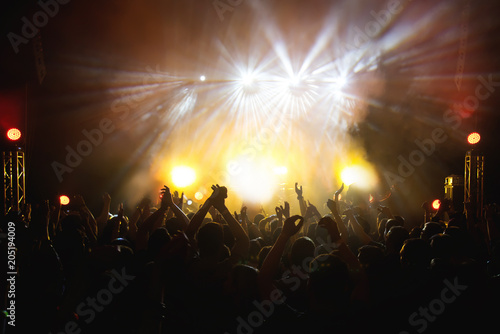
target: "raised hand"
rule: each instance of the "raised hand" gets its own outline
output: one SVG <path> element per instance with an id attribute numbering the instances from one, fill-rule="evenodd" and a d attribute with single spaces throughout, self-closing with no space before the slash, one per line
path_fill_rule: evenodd
<path id="1" fill-rule="evenodd" d="M 290 207 L 289 203 L 285 201 L 284 203 L 284 207 L 283 205 L 281 205 L 278 207 L 276 207 L 276 211 L 278 218 L 280 218 L 280 214 L 282 215 L 281 220 L 284 216 L 285 219 L 290 217 Z"/>
<path id="2" fill-rule="evenodd" d="M 321 215 L 316 207 L 317 206 L 315 206 L 308 201 L 308 208 L 311 212 L 312 215 L 318 217 L 319 220 L 321 217 Z"/>
<path id="3" fill-rule="evenodd" d="M 283 220 L 283 212 L 282 207 L 276 206 L 278 207 L 275 207 L 276 214 L 280 222 L 284 221 Z"/>
<path id="4" fill-rule="evenodd" d="M 180 197 L 179 196 L 178 191 L 174 191 L 174 193 L 172 197 L 173 198 L 173 202 L 180 208 L 182 209 L 184 197 L 184 193 L 183 191 Z"/>
<path id="5" fill-rule="evenodd" d="M 328 199 L 327 203 L 327 207 L 330 209 L 332 213 L 338 213 L 337 202 L 338 201 L 333 201 L 332 199 Z"/>
<path id="6" fill-rule="evenodd" d="M 299 232 L 302 227 L 304 222 L 304 218 L 299 215 L 294 215 L 294 216 L 287 218 L 284 223 L 283 228 L 281 233 L 285 236 L 287 237 L 291 237 L 297 233 Z"/>
<path id="7" fill-rule="evenodd" d="M 298 182 L 296 182 L 295 185 L 295 191 L 297 195 L 297 199 L 299 199 L 299 200 L 303 198 L 303 190 L 302 186 L 298 187 Z"/>
<path id="8" fill-rule="evenodd" d="M 111 195 L 110 197 L 109 193 L 105 192 L 102 197 L 103 198 L 103 202 L 106 204 L 111 202 Z"/>
<path id="9" fill-rule="evenodd" d="M 222 187 L 217 184 L 218 185 L 212 185 L 212 188 L 213 192 L 209 199 L 212 205 L 220 212 L 221 212 L 221 210 L 225 208 L 225 198 L 227 198 L 227 188 L 222 186 Z"/>
<path id="10" fill-rule="evenodd" d="M 342 192 L 344 189 L 344 184 L 343 182 L 341 186 L 335 193 L 335 202 L 338 202 L 339 198 L 339 196 Z"/>
<path id="11" fill-rule="evenodd" d="M 240 216 L 243 223 L 244 221 L 246 224 L 247 218 L 247 207 L 245 206 L 243 206 L 240 212 Z"/>
<path id="12" fill-rule="evenodd" d="M 119 204 L 118 213 L 118 218 L 121 220 L 123 218 L 124 212 L 124 208 L 123 203 L 121 203 Z"/>
<path id="13" fill-rule="evenodd" d="M 161 209 L 165 210 L 169 207 L 174 205 L 174 201 L 171 193 L 170 188 L 165 185 L 164 184 L 164 188 L 161 189 Z"/>
<path id="14" fill-rule="evenodd" d="M 335 222 L 331 217 L 327 216 L 325 216 L 320 219 L 318 223 L 318 226 L 326 228 L 329 233 L 331 237 L 333 242 L 336 242 L 341 239 L 337 224 Z"/>

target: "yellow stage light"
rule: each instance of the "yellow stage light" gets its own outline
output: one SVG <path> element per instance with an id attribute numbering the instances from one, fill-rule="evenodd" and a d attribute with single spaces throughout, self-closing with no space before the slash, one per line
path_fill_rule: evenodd
<path id="1" fill-rule="evenodd" d="M 175 186 L 179 188 L 184 188 L 191 185 L 195 182 L 196 178 L 196 174 L 194 170 L 194 169 L 191 168 L 186 166 L 176 166 L 171 172 L 171 179 Z"/>
<path id="2" fill-rule="evenodd" d="M 344 168 L 342 171 L 340 176 L 343 183 L 348 186 L 354 183 L 361 188 L 369 188 L 376 183 L 376 176 L 372 169 L 368 166 L 356 165 L 352 165 Z"/>
<path id="3" fill-rule="evenodd" d="M 274 168 L 274 173 L 277 175 L 286 175 L 288 172 L 288 170 L 286 166 L 278 166 Z"/>
<path id="4" fill-rule="evenodd" d="M 255 203 L 265 203 L 271 200 L 278 187 L 279 182 L 276 175 L 273 171 L 272 164 L 265 160 L 255 161 L 249 161 L 242 158 L 238 165 L 242 167 L 239 173 L 232 175 L 230 180 L 232 189 L 237 193 L 240 198 L 246 202 Z"/>

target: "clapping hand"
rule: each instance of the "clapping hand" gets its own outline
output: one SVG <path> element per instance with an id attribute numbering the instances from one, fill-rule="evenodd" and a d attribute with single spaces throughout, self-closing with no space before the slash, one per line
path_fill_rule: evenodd
<path id="1" fill-rule="evenodd" d="M 170 191 L 170 188 L 165 185 L 164 184 L 164 188 L 161 191 L 161 209 L 165 210 L 169 207 L 173 205 L 174 205 L 174 201 L 172 195 Z"/>
<path id="2" fill-rule="evenodd" d="M 275 207 L 276 214 L 280 222 L 282 222 L 284 217 L 286 219 L 290 217 L 290 207 L 289 203 L 285 201 L 284 204 L 284 206 L 282 205 Z"/>
<path id="3" fill-rule="evenodd" d="M 281 233 L 289 238 L 299 232 L 302 227 L 304 222 L 304 218 L 299 215 L 294 215 L 294 216 L 287 218 L 284 223 L 283 228 Z"/>
<path id="4" fill-rule="evenodd" d="M 217 184 L 218 185 L 212 185 L 211 189 L 212 188 L 213 192 L 209 199 L 212 205 L 220 212 L 222 211 L 225 206 L 225 198 L 227 198 L 227 188 L 222 186 L 222 187 Z"/>

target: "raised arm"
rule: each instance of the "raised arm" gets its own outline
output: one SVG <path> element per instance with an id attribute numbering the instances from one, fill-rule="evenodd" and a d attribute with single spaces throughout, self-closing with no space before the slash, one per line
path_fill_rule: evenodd
<path id="1" fill-rule="evenodd" d="M 80 214 L 84 221 L 85 225 L 84 227 L 88 238 L 91 242 L 97 241 L 98 229 L 97 223 L 94 217 L 91 212 L 86 205 L 84 199 L 80 194 L 75 196 L 76 205 L 79 209 Z"/>
<path id="2" fill-rule="evenodd" d="M 306 213 L 307 207 L 306 203 L 303 196 L 303 190 L 302 186 L 298 187 L 298 183 L 296 181 L 295 186 L 295 191 L 297 195 L 297 199 L 299 200 L 299 204 L 300 208 L 301 216 L 304 217 Z"/>
<path id="3" fill-rule="evenodd" d="M 338 206 L 337 201 L 334 201 L 328 198 L 327 205 L 330 210 L 337 225 L 337 227 L 344 242 L 346 242 L 348 236 L 348 232 L 347 228 L 343 222 L 342 218 L 338 212 Z"/>
<path id="4" fill-rule="evenodd" d="M 359 237 L 361 242 L 366 245 L 367 244 L 368 244 L 372 241 L 371 237 L 367 234 L 357 220 L 352 210 L 350 209 L 349 209 L 344 212 L 345 214 L 348 218 L 354 233 Z"/>
<path id="5" fill-rule="evenodd" d="M 214 196 L 216 196 L 216 190 L 212 194 L 204 203 L 195 214 L 191 219 L 191 220 L 186 228 L 185 232 L 190 241 L 194 241 L 194 238 L 198 230 L 201 226 L 205 217 L 209 211 L 212 206 L 212 201 Z M 215 212 L 214 215 L 215 217 Z"/>
<path id="6" fill-rule="evenodd" d="M 227 198 L 227 188 L 217 186 L 212 186 L 212 188 L 217 194 L 212 201 L 213 205 L 221 214 L 228 225 L 235 239 L 234 245 L 231 251 L 231 257 L 235 260 L 246 257 L 248 252 L 249 246 L 250 244 L 248 236 L 241 225 L 237 221 L 227 208 L 225 204 L 225 198 Z"/>
<path id="7" fill-rule="evenodd" d="M 318 226 L 322 226 L 322 227 L 326 228 L 331 238 L 332 242 L 336 243 L 340 243 L 340 244 L 337 250 L 339 251 L 340 255 L 349 266 L 353 270 L 359 269 L 360 265 L 357 258 L 347 246 L 344 239 L 341 236 L 338 229 L 337 225 L 331 217 L 325 216 L 318 221 Z"/>
<path id="8" fill-rule="evenodd" d="M 139 250 L 146 249 L 149 237 L 149 234 L 153 232 L 156 228 L 160 227 L 168 207 L 164 199 L 162 197 L 162 201 L 159 209 L 157 210 L 143 221 L 143 223 L 138 227 L 136 237 L 136 249 Z"/>
<path id="9" fill-rule="evenodd" d="M 149 210 L 149 202 L 152 201 L 148 198 L 146 197 L 141 200 L 141 201 L 136 208 L 134 212 L 129 220 L 129 224 L 128 235 L 130 239 L 135 241 L 136 240 L 137 232 L 138 228 L 137 225 L 140 220 L 144 210 Z"/>
<path id="10" fill-rule="evenodd" d="M 175 202 L 169 188 L 165 184 L 162 190 L 162 204 L 165 200 L 166 205 L 171 209 L 176 218 L 182 222 L 182 229 L 185 231 L 189 224 L 189 219 L 182 210 L 182 199 L 184 195 L 184 192 L 179 199 L 177 196 L 175 196 Z M 175 203 L 177 201 L 178 205 Z"/>
<path id="11" fill-rule="evenodd" d="M 103 206 L 100 214 L 96 219 L 97 226 L 98 232 L 102 232 L 104 227 L 109 219 L 109 215 L 111 199 L 110 195 L 108 193 L 104 193 L 103 198 Z"/>
<path id="12" fill-rule="evenodd" d="M 258 282 L 261 298 L 268 300 L 273 289 L 273 279 L 276 275 L 280 266 L 280 260 L 286 245 L 290 238 L 294 235 L 301 229 L 304 222 L 304 218 L 298 215 L 295 215 L 285 220 L 282 231 L 266 257 L 260 270 L 258 276 Z"/>

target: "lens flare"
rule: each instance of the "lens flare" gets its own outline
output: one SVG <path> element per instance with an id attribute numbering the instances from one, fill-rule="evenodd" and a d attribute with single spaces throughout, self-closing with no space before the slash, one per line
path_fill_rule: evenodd
<path id="1" fill-rule="evenodd" d="M 204 195 L 203 197 L 203 193 L 199 192 L 196 192 L 194 195 L 195 199 L 199 201 L 203 199 Z"/>
<path id="2" fill-rule="evenodd" d="M 176 166 L 171 172 L 171 179 L 175 186 L 180 188 L 184 188 L 191 185 L 195 182 L 196 178 L 196 174 L 194 170 L 190 167 L 184 166 Z"/>

